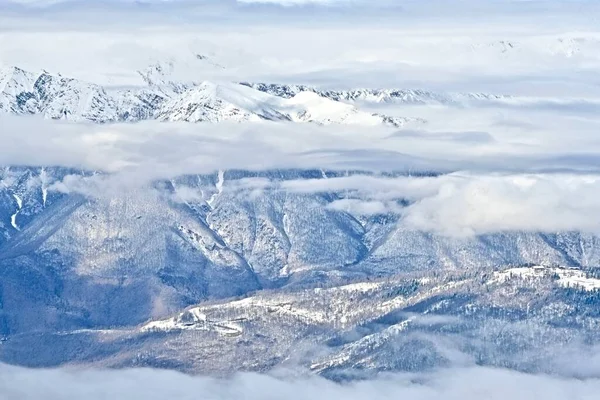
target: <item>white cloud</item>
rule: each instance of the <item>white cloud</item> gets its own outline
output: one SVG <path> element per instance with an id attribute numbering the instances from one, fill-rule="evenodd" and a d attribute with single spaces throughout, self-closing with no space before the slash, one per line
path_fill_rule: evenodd
<path id="1" fill-rule="evenodd" d="M 341 199 L 333 201 L 329 206 L 329 209 L 340 211 L 344 211 L 356 215 L 361 215 L 368 216 L 393 212 L 400 212 L 400 207 L 393 203 L 388 203 L 380 201 L 353 199 Z"/>
<path id="2" fill-rule="evenodd" d="M 384 213 L 394 213 L 403 215 L 399 223 L 405 228 L 452 236 L 467 236 L 507 231 L 560 232 L 567 231 L 579 231 L 600 234 L 600 206 L 596 200 L 600 195 L 600 175 L 564 174 L 488 174 L 454 173 L 435 177 L 402 177 L 392 178 L 358 175 L 325 179 L 283 181 L 279 188 L 286 191 L 305 193 L 337 192 L 344 198 L 331 202 L 329 209 L 343 211 L 358 215 L 370 215 Z M 409 200 L 411 204 L 404 208 L 399 205 L 398 200 Z"/>
<path id="3" fill-rule="evenodd" d="M 531 375 L 504 370 L 479 367 L 458 368 L 430 373 L 384 376 L 379 379 L 343 384 L 334 383 L 315 376 L 290 376 L 279 378 L 273 376 L 253 374 L 240 374 L 229 379 L 218 379 L 202 377 L 193 377 L 167 371 L 145 370 L 104 371 L 94 370 L 29 370 L 0 365 L 0 396 L 5 399 L 36 400 L 58 400 L 74 398 L 84 398 L 90 400 L 111 398 L 116 400 L 136 398 L 152 400 L 174 399 L 187 400 L 203 398 L 218 400 L 256 400 L 283 399 L 295 400 L 314 399 L 381 400 L 404 398 L 419 400 L 479 400 L 483 396 L 488 400 L 528 400 L 535 398 L 550 400 L 586 400 L 595 398 L 600 388 L 600 382 L 596 379 L 579 380 L 541 375 Z"/>
<path id="4" fill-rule="evenodd" d="M 569 231 L 582 231 L 600 234 L 600 206 L 596 200 L 600 194 L 600 178 L 595 176 L 551 175 L 512 175 L 510 176 L 468 176 L 457 179 L 453 177 L 442 178 L 438 191 L 434 196 L 423 198 L 408 208 L 403 223 L 410 228 L 450 235 L 466 235 L 481 234 L 502 231 L 541 231 L 546 232 Z"/>

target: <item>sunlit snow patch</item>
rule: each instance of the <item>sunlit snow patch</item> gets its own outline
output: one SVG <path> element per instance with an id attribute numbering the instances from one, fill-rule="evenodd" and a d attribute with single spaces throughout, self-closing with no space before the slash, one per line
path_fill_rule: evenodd
<path id="1" fill-rule="evenodd" d="M 523 279 L 530 279 L 532 280 L 555 276 L 557 284 L 563 287 L 572 288 L 579 288 L 588 291 L 600 289 L 600 279 L 590 278 L 586 276 L 585 272 L 577 269 L 558 267 L 547 267 L 538 265 L 530 267 L 513 268 L 494 273 L 494 278 L 487 283 L 503 283 L 512 279 L 518 278 Z"/>

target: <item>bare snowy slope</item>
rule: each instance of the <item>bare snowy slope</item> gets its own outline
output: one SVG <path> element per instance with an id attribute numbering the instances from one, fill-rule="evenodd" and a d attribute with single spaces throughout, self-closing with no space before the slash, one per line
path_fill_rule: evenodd
<path id="1" fill-rule="evenodd" d="M 289 99 L 276 96 L 241 85 L 229 83 L 219 84 L 205 82 L 184 92 L 164 104 L 157 114 L 157 119 L 169 121 L 207 122 L 219 122 L 227 120 L 240 121 L 254 121 L 267 120 L 301 122 L 312 122 L 322 124 L 334 124 L 378 125 L 387 124 L 399 126 L 404 122 L 400 119 L 391 119 L 378 115 L 359 111 L 354 106 L 326 98 L 310 92 L 302 92 Z"/>

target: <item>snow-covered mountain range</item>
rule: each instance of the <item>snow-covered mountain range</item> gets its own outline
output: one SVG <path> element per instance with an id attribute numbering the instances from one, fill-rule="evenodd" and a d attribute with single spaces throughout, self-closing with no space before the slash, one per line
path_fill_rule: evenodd
<path id="1" fill-rule="evenodd" d="M 400 127 L 410 119 L 392 117 L 361 111 L 351 104 L 340 102 L 338 96 L 329 96 L 309 90 L 296 90 L 294 96 L 281 96 L 277 93 L 235 83 L 223 83 L 203 82 L 188 85 L 161 82 L 161 85 L 147 76 L 148 87 L 122 90 L 104 88 L 98 85 L 44 72 L 36 74 L 14 67 L 0 69 L 0 111 L 21 115 L 39 114 L 48 119 L 58 119 L 79 122 L 109 123 L 114 122 L 132 122 L 151 119 L 163 121 L 207 122 L 236 121 L 275 121 L 308 122 L 328 124 L 385 125 Z"/>
<path id="2" fill-rule="evenodd" d="M 40 115 L 47 119 L 100 123 L 137 122 L 148 120 L 194 122 L 212 122 L 233 121 L 237 122 L 276 121 L 299 123 L 309 122 L 322 125 L 337 124 L 345 125 L 403 127 L 408 123 L 423 124 L 426 120 L 411 115 L 410 107 L 403 111 L 404 115 L 388 115 L 371 111 L 369 106 L 385 105 L 402 106 L 420 105 L 458 107 L 486 106 L 564 108 L 579 106 L 597 108 L 598 104 L 595 100 L 545 98 L 501 95 L 486 93 L 448 93 L 414 89 L 367 89 L 329 90 L 306 85 L 240 82 L 178 81 L 169 75 L 168 67 L 159 63 L 137 72 L 146 85 L 125 88 L 101 85 L 46 72 L 34 73 L 15 67 L 0 67 L 0 112 L 18 115 Z"/>

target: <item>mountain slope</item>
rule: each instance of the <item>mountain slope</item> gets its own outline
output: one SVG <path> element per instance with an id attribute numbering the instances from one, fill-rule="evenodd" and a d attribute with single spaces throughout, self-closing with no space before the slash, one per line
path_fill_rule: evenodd
<path id="1" fill-rule="evenodd" d="M 164 121 L 209 122 L 219 122 L 227 120 L 238 121 L 254 121 L 267 120 L 299 122 L 312 122 L 322 124 L 391 125 L 399 127 L 402 123 L 401 119 L 388 119 L 379 115 L 362 112 L 350 105 L 331 100 L 320 96 L 314 93 L 302 92 L 290 99 L 286 99 L 265 93 L 237 84 L 217 84 L 205 82 L 185 92 L 166 103 L 157 114 L 157 118 Z"/>
<path id="2" fill-rule="evenodd" d="M 588 269 L 598 263 L 597 236 L 568 232 L 552 235 L 538 233 L 514 232 L 463 238 L 451 238 L 402 228 L 395 213 L 364 215 L 358 211 L 332 208 L 331 204 L 345 196 L 343 192 L 300 193 L 280 188 L 282 184 L 319 176 L 320 171 L 278 171 L 262 172 L 226 171 L 219 174 L 182 177 L 124 193 L 110 190 L 88 191 L 102 183 L 102 175 L 52 168 L 12 168 L 3 170 L 0 186 L 0 263 L 3 334 L 9 337 L 35 331 L 54 332 L 68 330 L 132 326 L 151 318 L 157 318 L 201 301 L 248 294 L 260 289 L 296 290 L 419 272 L 445 274 L 455 271 L 488 271 L 495 268 L 530 263 Z M 244 186 L 245 179 L 259 177 L 273 182 L 260 193 Z M 88 184 L 91 188 L 82 192 L 76 190 Z M 187 193 L 184 201 L 178 193 Z"/>
<path id="3" fill-rule="evenodd" d="M 165 319 L 150 321 L 139 326 L 119 329 L 88 329 L 32 335 L 8 336 L 0 348 L 0 357 L 7 361 L 49 366 L 66 362 L 107 367 L 127 367 L 136 366 L 170 368 L 196 373 L 229 373 L 237 371 L 265 371 L 277 367 L 306 368 L 333 379 L 353 379 L 371 376 L 383 371 L 422 371 L 458 363 L 508 367 L 531 372 L 556 372 L 553 360 L 557 347 L 569 348 L 575 342 L 598 342 L 598 316 L 597 312 L 599 280 L 579 270 L 536 266 L 496 270 L 485 269 L 460 273 L 408 274 L 336 286 L 291 291 L 261 292 L 243 298 L 202 304 L 188 308 Z"/>

